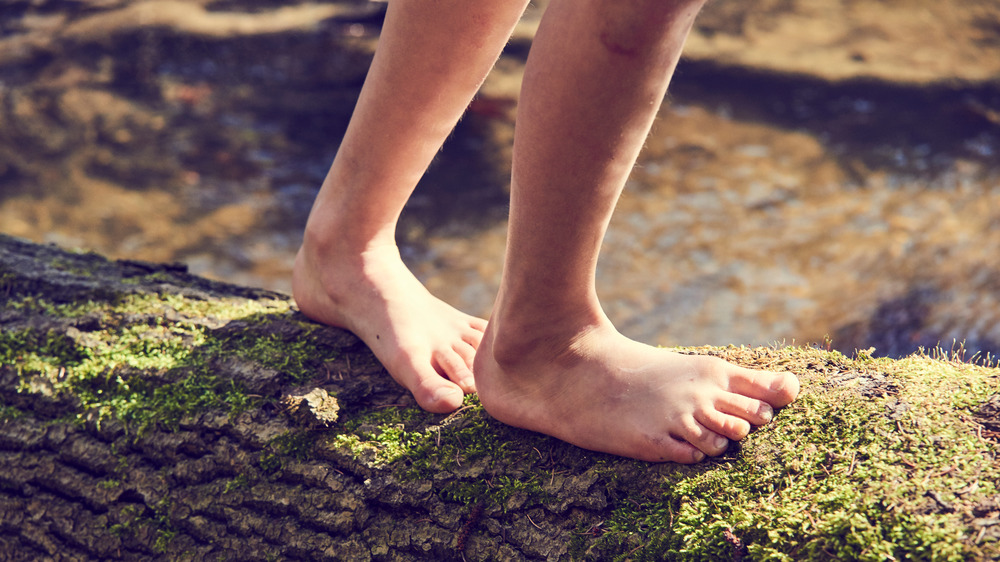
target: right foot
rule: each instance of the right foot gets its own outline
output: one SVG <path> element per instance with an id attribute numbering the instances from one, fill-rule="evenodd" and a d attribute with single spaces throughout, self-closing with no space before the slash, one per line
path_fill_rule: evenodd
<path id="1" fill-rule="evenodd" d="M 796 398 L 800 386 L 795 375 L 746 369 L 713 357 L 684 355 L 630 341 L 605 320 L 568 333 L 531 334 L 519 329 L 513 336 L 501 332 L 491 322 L 476 356 L 475 371 L 480 400 L 487 412 L 504 423 L 550 435 L 586 449 L 655 462 L 691 463 L 725 452 L 730 440 L 741 440 L 753 427 L 768 423 L 773 418 L 773 409 L 787 405 Z"/>
<path id="2" fill-rule="evenodd" d="M 366 343 L 394 379 L 408 389 L 422 408 L 435 413 L 451 412 L 461 406 L 465 393 L 476 392 L 471 367 L 486 324 L 485 320 L 464 314 L 430 294 L 401 261 L 397 247 L 393 245 L 372 248 L 358 254 L 323 251 L 306 241 L 297 254 L 293 271 L 293 295 L 300 310 L 314 320 L 351 331 Z"/>

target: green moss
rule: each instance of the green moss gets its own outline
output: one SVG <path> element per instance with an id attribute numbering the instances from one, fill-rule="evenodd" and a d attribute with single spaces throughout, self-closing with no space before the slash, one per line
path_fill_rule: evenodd
<path id="1" fill-rule="evenodd" d="M 117 488 L 121 485 L 121 481 L 117 479 L 111 478 L 99 481 L 97 485 L 102 488 L 107 489 L 113 489 Z"/>
<path id="2" fill-rule="evenodd" d="M 13 406 L 2 404 L 0 404 L 0 422 L 2 422 L 19 418 L 25 415 L 25 412 Z"/>
<path id="3" fill-rule="evenodd" d="M 109 527 L 109 531 L 114 535 L 122 538 L 132 536 L 137 536 L 144 529 L 150 529 L 155 533 L 156 537 L 153 547 L 154 552 L 162 554 L 169 551 L 170 542 L 177 532 L 170 521 L 168 513 L 171 504 L 166 498 L 154 505 L 152 510 L 137 504 L 124 505 L 117 513 L 118 522 Z"/>
<path id="4" fill-rule="evenodd" d="M 7 295 L 10 290 L 14 285 L 18 277 L 13 272 L 7 271 L 0 267 L 0 294 Z"/>
<path id="5" fill-rule="evenodd" d="M 93 273 L 92 269 L 86 266 L 82 267 L 78 266 L 79 261 L 65 258 L 55 258 L 49 262 L 49 265 L 55 269 L 66 272 L 78 277 L 92 277 Z"/>
<path id="6" fill-rule="evenodd" d="M 109 532 L 118 537 L 122 537 L 134 533 L 141 519 L 143 507 L 136 504 L 128 504 L 118 511 L 117 515 L 118 523 L 112 524 L 109 528 Z"/>
<path id="7" fill-rule="evenodd" d="M 396 476 L 405 481 L 430 480 L 443 471 L 452 471 L 454 475 L 438 486 L 436 493 L 446 501 L 506 508 L 515 500 L 518 505 L 544 503 L 549 497 L 542 485 L 551 475 L 551 467 L 543 468 L 538 448 L 551 447 L 553 439 L 506 426 L 489 418 L 475 396 L 467 396 L 465 407 L 444 419 L 415 408 L 385 408 L 359 413 L 343 423 L 341 430 L 332 440 L 335 447 L 349 451 L 358 458 L 374 466 L 388 467 Z"/>
<path id="8" fill-rule="evenodd" d="M 741 552 L 755 560 L 841 559 L 862 560 L 911 559 L 960 560 L 997 554 L 996 544 L 979 545 L 970 534 L 973 505 L 998 493 L 994 445 L 978 436 L 969 414 L 1000 387 L 1000 372 L 959 362 L 941 362 L 918 356 L 899 361 L 876 358 L 864 351 L 855 359 L 807 348 L 790 348 L 772 352 L 763 368 L 792 368 L 803 376 L 804 393 L 771 423 L 745 439 L 737 456 L 689 467 L 666 465 L 648 486 L 636 488 L 637 475 L 656 466 L 593 454 L 574 472 L 593 471 L 613 507 L 609 518 L 598 525 L 581 524 L 571 546 L 574 557 L 628 560 L 682 560 L 731 559 Z M 506 507 L 514 497 L 520 506 L 545 503 L 551 499 L 544 486 L 554 468 L 534 459 L 560 445 L 550 439 L 496 424 L 471 397 L 465 410 L 441 421 L 414 409 L 391 408 L 361 412 L 345 424 L 334 442 L 372 465 L 387 467 L 401 478 L 432 480 L 437 471 L 453 472 L 436 490 L 445 501 Z M 951 505 L 951 510 L 938 509 L 931 491 Z"/>
<path id="9" fill-rule="evenodd" d="M 374 466 L 382 466 L 391 463 L 404 456 L 412 457 L 417 445 L 428 438 L 423 428 L 439 417 L 417 408 L 383 407 L 354 412 L 348 417 L 341 416 L 336 433 L 331 439 L 335 447 L 345 449 L 358 458 L 362 458 Z"/>
<path id="10" fill-rule="evenodd" d="M 269 444 L 279 455 L 294 458 L 300 460 L 305 460 L 310 457 L 315 441 L 314 436 L 307 431 L 289 431 L 271 440 Z"/>
<path id="11" fill-rule="evenodd" d="M 154 543 L 153 548 L 154 552 L 164 554 L 169 551 L 169 546 L 172 539 L 176 536 L 177 532 L 172 523 L 169 515 L 170 503 L 169 499 L 163 498 L 154 508 L 154 513 L 148 520 L 147 524 L 155 529 L 157 538 Z"/>
<path id="12" fill-rule="evenodd" d="M 139 429 L 154 423 L 174 427 L 184 416 L 214 408 L 237 414 L 259 403 L 264 397 L 249 395 L 241 384 L 220 375 L 213 366 L 232 358 L 277 371 L 294 381 L 306 380 L 315 374 L 317 362 L 331 359 L 333 353 L 319 354 L 306 336 L 290 342 L 275 334 L 255 335 L 237 331 L 238 336 L 221 335 L 206 327 L 206 323 L 221 325 L 236 318 L 248 324 L 263 323 L 289 314 L 286 301 L 218 300 L 191 299 L 175 295 L 135 294 L 110 302 L 56 304 L 34 297 L 21 298 L 10 305 L 24 314 L 60 320 L 86 318 L 87 331 L 74 328 L 44 329 L 29 328 L 0 333 L 0 361 L 17 368 L 21 392 L 68 393 L 82 401 L 78 419 L 116 417 Z"/>
<path id="13" fill-rule="evenodd" d="M 959 364 L 944 364 L 917 357 L 895 362 L 862 355 L 854 366 L 875 367 L 885 373 L 886 385 L 866 395 L 847 385 L 839 389 L 823 388 L 825 380 L 813 379 L 799 400 L 783 410 L 773 423 L 745 439 L 739 459 L 731 463 L 698 466 L 667 473 L 656 498 L 636 497 L 620 503 L 598 543 L 613 552 L 628 551 L 631 560 L 684 560 L 723 559 L 733 557 L 735 537 L 754 560 L 844 559 L 859 560 L 915 559 L 965 560 L 980 550 L 969 535 L 971 505 L 998 492 L 990 444 L 979 438 L 966 412 L 997 390 L 997 371 Z M 927 495 L 934 491 L 955 507 L 952 512 L 940 512 Z M 974 482 L 975 494 L 956 495 L 955 491 L 968 490 Z M 632 551 L 626 547 L 637 542 L 642 546 Z"/>
<path id="14" fill-rule="evenodd" d="M 223 494 L 228 494 L 237 490 L 249 488 L 250 485 L 248 477 L 244 474 L 240 474 L 227 482 L 223 490 Z"/>
<path id="15" fill-rule="evenodd" d="M 160 271 L 137 277 L 132 279 L 141 284 L 158 283 L 167 283 L 173 281 L 174 279 L 170 274 Z"/>
<path id="16" fill-rule="evenodd" d="M 350 410 L 335 429 L 324 433 L 290 432 L 271 441 L 249 474 L 236 477 L 224 488 L 229 494 L 261 478 L 279 474 L 287 458 L 308 459 L 316 453 L 317 442 L 392 473 L 397 479 L 430 481 L 444 501 L 506 509 L 550 503 L 556 474 L 593 474 L 609 505 L 601 523 L 581 522 L 572 544 L 574 556 L 625 560 L 730 559 L 742 549 L 754 560 L 843 559 L 861 560 L 910 559 L 960 560 L 1000 556 L 996 543 L 978 543 L 971 534 L 973 505 L 998 495 L 996 445 L 980 437 L 971 413 L 1000 387 L 997 369 L 919 356 L 893 362 L 861 351 L 856 359 L 808 348 L 765 350 L 697 349 L 757 368 L 793 370 L 803 378 L 803 395 L 767 426 L 751 434 L 731 457 L 690 467 L 653 465 L 587 453 L 549 438 L 505 426 L 486 416 L 475 397 L 468 397 L 464 409 L 449 416 L 432 415 L 417 408 L 377 407 Z M 293 319 L 286 301 L 204 300 L 171 295 L 133 294 L 107 301 L 58 305 L 38 298 L 21 298 L 8 305 L 33 321 L 0 334 L 0 363 L 17 371 L 23 392 L 72 394 L 80 400 L 79 418 L 121 418 L 133 431 L 154 424 L 172 428 L 184 417 L 212 409 L 236 414 L 277 397 L 251 395 L 241 384 L 219 374 L 231 361 L 273 371 L 277 388 L 310 380 L 336 355 L 317 343 L 318 326 Z M 120 513 L 114 532 L 132 532 L 144 524 L 156 529 L 159 548 L 167 549 L 172 536 L 164 505 L 149 513 Z M 24 414 L 11 405 L 0 405 L 0 421 Z"/>
<path id="17" fill-rule="evenodd" d="M 336 351 L 319 349 L 308 336 L 315 326 L 310 326 L 308 331 L 291 341 L 279 334 L 244 333 L 234 337 L 214 342 L 208 352 L 217 357 L 235 356 L 251 361 L 264 368 L 278 371 L 288 376 L 290 380 L 296 383 L 304 382 L 316 376 L 318 364 L 335 359 L 337 355 Z"/>
<path id="18" fill-rule="evenodd" d="M 263 474 L 266 476 L 274 476 L 282 467 L 282 459 L 277 453 L 272 450 L 264 450 L 260 455 L 258 459 L 258 466 Z"/>
<path id="19" fill-rule="evenodd" d="M 170 311 L 188 319 L 213 319 L 224 321 L 244 318 L 263 313 L 275 314 L 290 311 L 290 305 L 287 301 L 278 299 L 269 300 L 263 299 L 255 300 L 232 297 L 207 299 L 188 297 L 172 293 L 142 293 L 138 292 L 119 296 L 111 300 L 104 300 L 63 303 L 55 303 L 47 299 L 36 296 L 22 296 L 5 304 L 6 308 L 57 318 L 78 318 L 88 314 L 99 313 L 105 322 L 137 314 L 162 316 Z"/>

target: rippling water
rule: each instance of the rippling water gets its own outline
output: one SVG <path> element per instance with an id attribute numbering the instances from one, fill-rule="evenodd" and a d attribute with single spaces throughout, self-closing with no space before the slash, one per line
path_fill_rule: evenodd
<path id="1" fill-rule="evenodd" d="M 598 275 L 599 292 L 610 316 L 628 336 L 664 345 L 804 343 L 828 340 L 844 351 L 875 346 L 878 354 L 896 355 L 962 340 L 969 351 L 1000 353 L 1000 117 L 1000 85 L 907 86 L 875 81 L 838 83 L 698 62 L 684 62 L 626 190 L 606 238 Z M 288 292 L 290 268 L 309 206 L 332 158 L 369 60 L 378 21 L 330 22 L 316 32 L 221 42 L 145 33 L 115 38 L 114 50 L 94 45 L 61 56 L 6 65 L 0 87 L 0 230 L 36 240 L 98 250 L 111 256 L 185 262 L 195 273 Z M 465 310 L 488 316 L 502 266 L 510 150 L 518 79 L 525 45 L 514 44 L 442 152 L 407 208 L 400 234 L 405 258 L 432 291 Z"/>

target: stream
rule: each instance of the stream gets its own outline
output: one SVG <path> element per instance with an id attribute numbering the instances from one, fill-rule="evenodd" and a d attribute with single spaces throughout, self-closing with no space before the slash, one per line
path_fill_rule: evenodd
<path id="1" fill-rule="evenodd" d="M 876 355 L 898 356 L 937 346 L 973 357 L 1000 354 L 1000 98 L 1000 84 L 939 81 L 923 84 L 870 79 L 834 80 L 694 58 L 682 61 L 649 140 L 629 180 L 605 240 L 598 272 L 598 289 L 608 314 L 625 335 L 659 345 L 756 345 L 816 343 L 846 352 L 874 347 Z M 3 39 L 60 25 L 69 10 L 83 10 L 77 2 L 50 0 L 4 14 L 0 32 L 0 232 L 123 258 L 183 262 L 196 274 L 289 293 L 291 265 L 313 197 L 334 155 L 377 40 L 381 12 L 354 1 L 355 11 L 294 32 L 207 39 L 172 30 L 126 29 L 102 41 L 83 41 L 4 60 Z M 502 267 L 517 86 L 527 49 L 526 41 L 514 41 L 422 182 L 405 212 L 398 235 L 405 260 L 432 292 L 462 309 L 487 317 Z"/>

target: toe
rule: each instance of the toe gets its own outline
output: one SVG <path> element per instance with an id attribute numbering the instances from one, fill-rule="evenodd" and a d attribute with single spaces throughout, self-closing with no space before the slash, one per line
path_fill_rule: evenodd
<path id="1" fill-rule="evenodd" d="M 767 403 L 760 400 L 749 398 L 741 395 L 729 393 L 725 393 L 716 399 L 715 408 L 721 412 L 743 419 L 755 426 L 761 426 L 770 422 L 773 418 L 773 408 Z"/>
<path id="2" fill-rule="evenodd" d="M 472 326 L 473 329 L 463 332 L 462 337 L 463 342 L 471 346 L 474 350 L 479 348 L 484 332 L 485 324 L 481 330 L 475 326 Z"/>
<path id="3" fill-rule="evenodd" d="M 398 358 L 387 365 L 389 372 L 397 382 L 409 390 L 421 408 L 433 413 L 447 413 L 453 411 L 462 405 L 464 398 L 464 391 L 459 385 L 445 377 L 443 373 L 437 371 L 432 359 L 418 357 L 414 358 L 404 356 Z"/>
<path id="4" fill-rule="evenodd" d="M 476 351 L 476 348 L 471 345 L 464 342 L 453 345 L 453 351 L 460 356 L 470 370 L 473 368 Z"/>
<path id="5" fill-rule="evenodd" d="M 685 428 L 682 435 L 678 436 L 683 438 L 706 455 L 711 456 L 716 456 L 722 453 L 728 448 L 729 440 L 728 438 L 710 429 L 697 421 L 692 420 Z"/>
<path id="6" fill-rule="evenodd" d="M 475 331 L 479 332 L 480 336 L 485 332 L 487 325 L 487 321 L 481 318 L 477 317 L 471 317 L 469 324 L 473 329 Z"/>
<path id="7" fill-rule="evenodd" d="M 461 354 L 451 349 L 444 351 L 433 353 L 433 365 L 437 371 L 455 383 L 466 393 L 470 393 L 475 392 L 475 385 L 473 373 L 469 366 L 469 361 Z M 474 359 L 474 352 L 473 352 L 470 359 Z"/>
<path id="8" fill-rule="evenodd" d="M 458 385 L 435 374 L 431 377 L 424 377 L 411 391 L 420 407 L 432 413 L 448 413 L 454 411 L 462 405 L 464 397 L 464 392 Z"/>
<path id="9" fill-rule="evenodd" d="M 696 414 L 696 419 L 706 428 L 711 432 L 723 437 L 728 441 L 730 439 L 736 441 L 741 440 L 749 434 L 751 427 L 750 423 L 745 419 L 718 411 L 713 408 Z"/>
<path id="10" fill-rule="evenodd" d="M 649 442 L 648 446 L 643 446 L 641 452 L 627 455 L 638 459 L 653 462 L 675 462 L 685 464 L 690 464 L 699 462 L 705 458 L 705 454 L 696 447 L 685 441 L 668 436 L 662 437 L 646 436 Z"/>
<path id="11" fill-rule="evenodd" d="M 779 373 L 779 379 L 776 385 L 779 390 L 777 403 L 771 403 L 776 407 L 782 407 L 787 405 L 796 399 L 800 390 L 800 383 L 797 376 L 789 372 Z"/>
<path id="12" fill-rule="evenodd" d="M 779 373 L 735 367 L 730 382 L 729 391 L 766 402 L 774 407 L 782 407 L 792 402 L 799 393 L 799 382 L 797 377 L 790 373 Z"/>

